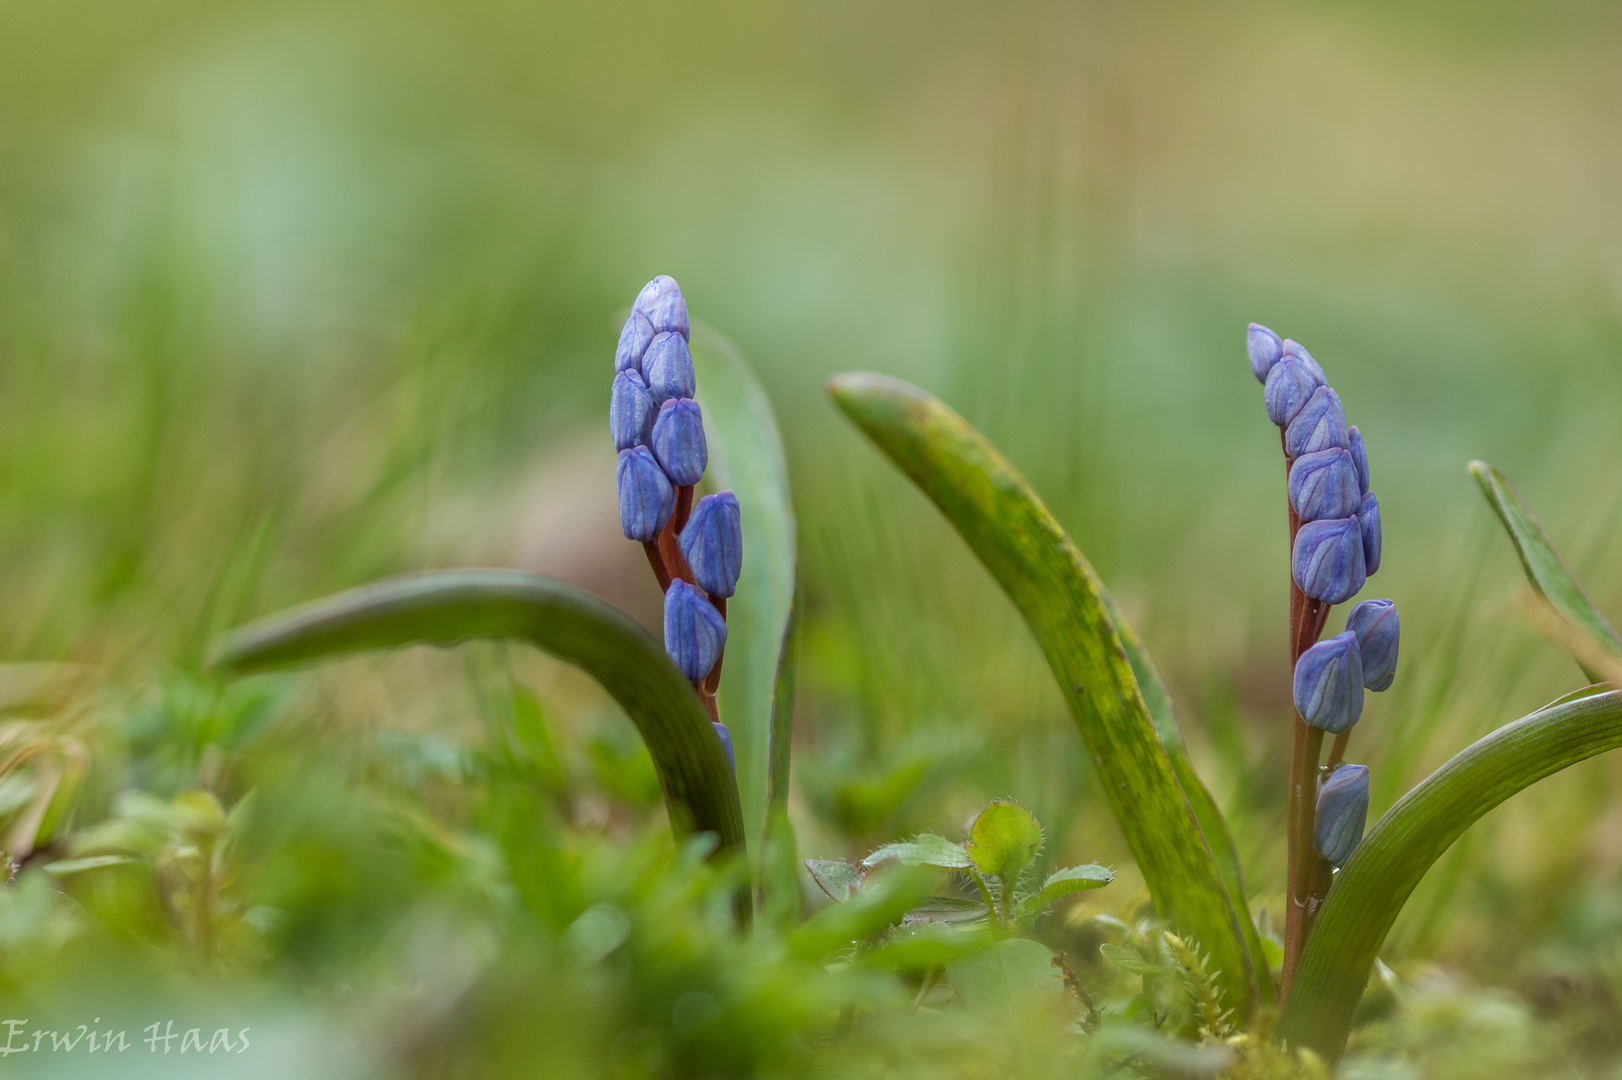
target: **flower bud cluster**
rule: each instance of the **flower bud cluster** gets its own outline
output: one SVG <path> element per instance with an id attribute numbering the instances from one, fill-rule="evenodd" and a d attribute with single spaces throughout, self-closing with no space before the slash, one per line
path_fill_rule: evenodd
<path id="1" fill-rule="evenodd" d="M 1369 771 L 1365 765 L 1345 764 L 1335 769 L 1321 787 L 1317 801 L 1314 825 L 1314 846 L 1319 855 L 1333 866 L 1345 864 L 1363 837 L 1369 800 Z"/>
<path id="2" fill-rule="evenodd" d="M 724 491 L 692 502 L 692 488 L 701 481 L 709 460 L 690 347 L 690 327 L 685 299 L 675 279 L 662 275 L 649 282 L 638 295 L 618 340 L 610 405 L 610 431 L 618 452 L 617 491 L 622 533 L 645 544 L 661 580 L 667 580 L 663 627 L 667 652 L 708 703 L 726 641 L 725 600 L 734 593 L 741 571 L 742 550 L 740 506 L 732 491 Z M 731 761 L 731 739 L 724 725 L 716 723 L 717 734 Z"/>
<path id="3" fill-rule="evenodd" d="M 1252 371 L 1264 386 L 1264 401 L 1270 420 L 1283 430 L 1283 444 L 1289 467 L 1289 502 L 1300 524 L 1292 552 L 1292 577 L 1305 595 L 1330 605 L 1350 600 L 1380 566 L 1382 544 L 1379 503 L 1371 491 L 1366 451 L 1358 427 L 1348 425 L 1339 395 L 1328 384 L 1322 367 L 1296 341 L 1282 340 L 1269 328 L 1253 323 L 1248 328 L 1247 345 Z"/>

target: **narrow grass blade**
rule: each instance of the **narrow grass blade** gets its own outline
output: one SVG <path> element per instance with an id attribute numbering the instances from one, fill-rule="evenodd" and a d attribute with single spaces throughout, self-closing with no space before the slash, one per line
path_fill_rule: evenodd
<path id="1" fill-rule="evenodd" d="M 1212 954 L 1230 1005 L 1246 1016 L 1258 1000 L 1258 980 L 1226 885 L 1153 726 L 1137 681 L 1107 609 L 1098 576 L 1034 493 L 989 441 L 945 405 L 911 385 L 887 377 L 859 373 L 834 377 L 828 386 L 835 402 L 938 506 L 1020 610 L 1045 653 L 1098 772 L 1106 794 L 1159 911 Z"/>
<path id="2" fill-rule="evenodd" d="M 459 570 L 405 575 L 354 589 L 251 624 L 226 636 L 215 647 L 210 661 L 215 667 L 239 674 L 328 658 L 357 651 L 419 644 L 449 645 L 472 638 L 519 638 L 584 669 L 615 698 L 641 733 L 653 758 L 674 832 L 713 832 L 720 839 L 719 851 L 741 853 L 746 845 L 737 790 L 723 750 L 692 688 L 653 637 L 627 614 L 579 589 L 545 577 L 513 570 Z"/>
<path id="3" fill-rule="evenodd" d="M 1453 758 L 1396 803 L 1373 827 L 1336 879 L 1305 947 L 1281 1018 L 1280 1033 L 1291 1045 L 1309 1047 L 1332 1062 L 1343 1053 L 1354 1013 L 1381 945 L 1404 903 L 1432 865 L 1465 830 L 1487 812 L 1531 784 L 1570 765 L 1622 745 L 1622 693 L 1614 690 L 1562 701 L 1495 730 Z"/>
<path id="4" fill-rule="evenodd" d="M 1515 547 L 1532 588 L 1552 606 L 1557 613 L 1584 636 L 1592 646 L 1611 656 L 1622 657 L 1622 638 L 1591 602 L 1578 579 L 1566 564 L 1530 508 L 1502 474 L 1489 464 L 1478 460 L 1469 463 L 1469 470 L 1503 524 Z M 1582 649 L 1572 649 L 1574 657 L 1589 679 L 1596 681 L 1608 677 Z"/>
<path id="5" fill-rule="evenodd" d="M 800 917 L 802 902 L 796 837 L 788 813 L 793 713 L 799 655 L 801 603 L 796 595 L 784 635 L 772 701 L 767 746 L 766 800 L 759 858 L 757 909 L 784 925 L 791 925 Z"/>
<path id="6" fill-rule="evenodd" d="M 772 760 L 772 727 L 780 708 L 786 735 L 793 702 L 781 707 L 777 693 L 796 585 L 796 525 L 789 489 L 785 456 L 770 402 L 746 360 L 734 346 L 715 331 L 701 325 L 694 329 L 692 351 L 709 444 L 711 477 L 716 487 L 733 489 L 741 509 L 744 550 L 741 579 L 728 606 L 728 638 L 718 702 L 722 718 L 732 733 L 738 767 L 737 774 L 747 834 L 762 837 L 769 791 L 773 789 L 772 768 L 782 768 L 776 788 L 787 797 L 788 740 L 780 740 L 781 760 Z"/>

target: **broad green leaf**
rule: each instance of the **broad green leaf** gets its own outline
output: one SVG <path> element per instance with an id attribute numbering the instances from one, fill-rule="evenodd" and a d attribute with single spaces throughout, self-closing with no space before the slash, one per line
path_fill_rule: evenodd
<path id="1" fill-rule="evenodd" d="M 1615 690 L 1548 707 L 1497 729 L 1458 754 L 1402 798 L 1375 824 L 1336 878 L 1302 953 L 1280 1023 L 1280 1034 L 1292 1045 L 1310 1048 L 1332 1062 L 1340 1057 L 1374 960 L 1402 906 L 1432 865 L 1475 820 L 1529 785 L 1563 768 L 1622 745 L 1622 693 Z"/>
<path id="2" fill-rule="evenodd" d="M 715 833 L 722 852 L 742 853 L 745 843 L 737 789 L 724 753 L 696 695 L 657 640 L 627 614 L 575 587 L 537 575 L 511 570 L 468 570 L 409 574 L 354 589 L 254 623 L 229 634 L 214 647 L 211 662 L 216 667 L 239 674 L 330 658 L 357 651 L 420 644 L 449 645 L 473 638 L 519 638 L 584 669 L 612 695 L 639 730 L 654 761 L 672 829 L 680 836 L 690 831 Z"/>
<path id="3" fill-rule="evenodd" d="M 1014 1007 L 1034 996 L 1056 997 L 1063 992 L 1063 977 L 1052 965 L 1053 954 L 1046 946 L 1026 938 L 1005 938 L 986 948 L 949 963 L 946 969 L 952 987 L 969 1007 L 977 1011 L 995 1013 Z"/>
<path id="4" fill-rule="evenodd" d="M 1095 864 L 1090 864 L 1061 869 L 1050 875 L 1037 891 L 1023 900 L 1020 906 L 1020 920 L 1027 921 L 1034 919 L 1049 907 L 1063 898 L 1081 891 L 1100 888 L 1114 881 L 1114 875 L 1108 868 Z"/>
<path id="5" fill-rule="evenodd" d="M 1101 596 L 1117 631 L 1151 719 L 1181 789 L 1211 851 L 1224 882 L 1255 972 L 1270 971 L 1265 949 L 1250 914 L 1237 847 L 1214 798 L 1196 772 L 1181 735 L 1171 698 L 1141 639 L 1120 612 L 1112 596 L 1106 589 Z M 1257 975 L 1262 1004 L 1271 1006 L 1277 1003 L 1272 978 Z"/>
<path id="6" fill-rule="evenodd" d="M 1622 638 L 1591 602 L 1579 581 L 1561 557 L 1553 543 L 1523 499 L 1498 470 L 1483 461 L 1471 461 L 1469 469 L 1510 536 L 1531 586 L 1582 638 L 1571 647 L 1575 660 L 1590 680 L 1597 682 L 1610 676 L 1599 668 L 1609 658 L 1622 658 Z M 1597 658 L 1584 644 L 1599 652 Z"/>
<path id="7" fill-rule="evenodd" d="M 1093 569 L 1033 492 L 991 443 L 943 403 L 905 382 L 870 374 L 848 374 L 832 378 L 828 387 L 835 402 L 937 505 L 1023 614 L 1049 662 L 1157 909 L 1181 931 L 1209 950 L 1229 1000 L 1242 1017 L 1249 1014 L 1260 992 L 1237 912 L 1243 898 L 1233 899 L 1151 721 L 1140 688 L 1104 601 L 1105 593 Z"/>
<path id="8" fill-rule="evenodd" d="M 1172 969 L 1170 965 L 1147 961 L 1134 952 L 1109 943 L 1105 943 L 1100 946 L 1101 956 L 1111 964 L 1134 974 L 1150 976 L 1168 974 Z"/>
<path id="9" fill-rule="evenodd" d="M 789 656 L 785 696 L 778 693 L 791 640 L 789 630 L 796 587 L 796 527 L 783 448 L 770 402 L 746 359 L 730 342 L 710 328 L 698 324 L 692 335 L 692 354 L 709 447 L 709 483 L 717 489 L 733 489 L 739 501 L 744 547 L 741 576 L 734 596 L 728 601 L 728 638 L 718 700 L 721 717 L 731 731 L 737 763 L 738 784 L 748 835 L 764 836 L 768 791 L 781 808 L 786 806 L 794 662 Z"/>
<path id="10" fill-rule="evenodd" d="M 866 867 L 874 867 L 886 861 L 896 861 L 908 866 L 928 866 L 950 870 L 969 869 L 973 864 L 971 857 L 963 846 L 938 836 L 930 834 L 921 834 L 913 840 L 885 845 L 864 858 L 861 864 Z"/>
<path id="11" fill-rule="evenodd" d="M 817 885 L 835 902 L 846 902 L 860 887 L 863 875 L 860 868 L 839 860 L 806 859 L 805 865 Z"/>
<path id="12" fill-rule="evenodd" d="M 939 872 L 929 868 L 897 865 L 877 872 L 845 902 L 825 906 L 799 926 L 789 937 L 789 948 L 794 955 L 806 960 L 818 960 L 866 939 L 900 922 L 907 913 L 928 897 L 940 882 Z"/>
<path id="13" fill-rule="evenodd" d="M 1043 843 L 1041 826 L 1035 817 L 1017 803 L 1007 800 L 999 800 L 991 803 L 977 815 L 970 827 L 970 836 L 965 848 L 979 872 L 994 875 L 1009 883 L 1006 888 L 1011 889 L 1019 874 L 1036 856 Z"/>
<path id="14" fill-rule="evenodd" d="M 986 934 L 975 929 L 947 925 L 938 921 L 910 920 L 890 934 L 882 947 L 871 951 L 863 959 L 863 964 L 887 969 L 920 972 L 936 970 L 986 947 Z"/>

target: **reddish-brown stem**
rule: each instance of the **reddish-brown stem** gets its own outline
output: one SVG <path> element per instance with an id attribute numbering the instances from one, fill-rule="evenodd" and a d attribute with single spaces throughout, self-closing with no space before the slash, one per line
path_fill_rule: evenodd
<path id="1" fill-rule="evenodd" d="M 680 550 L 678 538 L 690 512 L 693 489 L 690 485 L 678 489 L 676 508 L 657 539 L 659 554 L 670 578 L 678 578 L 692 585 L 696 585 L 695 577 Z"/>
<path id="2" fill-rule="evenodd" d="M 643 543 L 646 556 L 659 584 L 662 593 L 668 590 L 671 578 L 665 567 L 657 541 L 649 541 Z"/>
<path id="3" fill-rule="evenodd" d="M 693 685 L 703 707 L 712 723 L 719 723 L 716 700 L 713 694 L 705 692 L 701 683 L 694 683 Z"/>
<path id="4" fill-rule="evenodd" d="M 1345 754 L 1351 731 L 1349 728 L 1348 730 L 1337 735 L 1333 743 L 1326 765 L 1331 770 L 1345 762 Z"/>
<path id="5" fill-rule="evenodd" d="M 710 694 L 716 693 L 721 676 L 722 664 L 724 660 L 724 646 L 721 653 L 717 658 L 716 662 L 703 683 L 703 691 Z M 717 597 L 711 596 L 710 600 L 725 622 L 727 611 L 727 601 L 725 597 Z"/>
<path id="6" fill-rule="evenodd" d="M 672 516 L 675 532 L 678 536 L 684 528 L 690 516 L 694 500 L 694 486 L 687 485 L 677 488 L 675 507 Z"/>

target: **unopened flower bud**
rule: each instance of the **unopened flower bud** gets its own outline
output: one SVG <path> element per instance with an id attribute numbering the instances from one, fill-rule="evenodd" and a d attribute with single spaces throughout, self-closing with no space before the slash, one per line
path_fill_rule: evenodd
<path id="1" fill-rule="evenodd" d="M 1357 466 L 1360 489 L 1360 494 L 1367 494 L 1370 489 L 1370 477 L 1366 451 L 1358 426 L 1353 425 L 1348 428 L 1349 449 Z"/>
<path id="2" fill-rule="evenodd" d="M 697 588 L 678 578 L 672 581 L 665 596 L 664 619 L 665 646 L 668 653 L 689 681 L 699 682 L 707 676 L 721 655 L 725 645 L 727 632 L 725 621 L 706 596 Z"/>
<path id="3" fill-rule="evenodd" d="M 635 446 L 648 444 L 657 407 L 649 394 L 641 375 L 634 369 L 626 369 L 615 376 L 612 389 L 610 410 L 611 432 L 617 450 L 625 450 Z"/>
<path id="4" fill-rule="evenodd" d="M 1269 419 L 1279 427 L 1287 427 L 1303 409 L 1318 387 L 1309 370 L 1297 358 L 1285 356 L 1273 365 L 1265 381 L 1264 400 Z"/>
<path id="5" fill-rule="evenodd" d="M 1378 570 L 1381 562 L 1382 544 L 1381 520 L 1378 499 L 1370 492 L 1363 496 L 1357 516 L 1362 539 L 1365 570 L 1370 576 Z"/>
<path id="6" fill-rule="evenodd" d="M 1351 608 L 1346 620 L 1346 630 L 1356 635 L 1362 659 L 1364 686 L 1371 691 L 1384 691 L 1392 685 L 1397 664 L 1400 633 L 1400 621 L 1396 605 L 1390 599 L 1373 599 L 1360 602 Z"/>
<path id="7" fill-rule="evenodd" d="M 1252 322 L 1248 326 L 1247 343 L 1249 359 L 1252 370 L 1258 382 L 1265 383 L 1271 369 L 1282 354 L 1282 342 L 1278 335 L 1265 326 Z"/>
<path id="8" fill-rule="evenodd" d="M 1369 801 L 1369 776 L 1367 766 L 1346 764 L 1335 769 L 1323 786 L 1318 796 L 1314 829 L 1314 845 L 1320 856 L 1335 866 L 1343 865 L 1351 856 L 1363 837 Z"/>
<path id="9" fill-rule="evenodd" d="M 677 332 L 661 332 L 655 336 L 648 348 L 642 364 L 650 394 L 657 405 L 674 398 L 692 398 L 696 390 L 696 379 L 687 341 Z"/>
<path id="10" fill-rule="evenodd" d="M 735 773 L 736 769 L 735 755 L 732 740 L 727 726 L 723 723 L 716 721 L 712 725 L 721 743 L 729 764 Z"/>
<path id="11" fill-rule="evenodd" d="M 1313 394 L 1288 425 L 1285 432 L 1285 452 L 1291 459 L 1334 447 L 1349 449 L 1349 441 L 1345 414 L 1337 393 L 1331 387 L 1321 386 Z"/>
<path id="12" fill-rule="evenodd" d="M 1331 518 L 1343 518 L 1355 515 L 1361 503 L 1355 462 L 1350 452 L 1336 447 L 1298 457 L 1291 466 L 1288 477 L 1289 502 L 1302 522 Z"/>
<path id="13" fill-rule="evenodd" d="M 691 399 L 669 399 L 662 404 L 655 420 L 650 444 L 655 456 L 672 483 L 681 486 L 696 485 L 702 477 L 707 465 L 707 448 L 700 407 Z"/>
<path id="14" fill-rule="evenodd" d="M 1337 604 L 1349 599 L 1361 589 L 1366 579 L 1362 530 L 1357 516 L 1337 519 L 1324 519 L 1303 524 L 1297 533 L 1292 554 L 1292 574 L 1296 583 L 1307 596 L 1329 604 Z"/>
<path id="15" fill-rule="evenodd" d="M 687 309 L 682 291 L 673 278 L 667 275 L 660 275 L 648 283 L 640 292 L 633 306 L 633 310 L 642 313 L 650 323 L 654 333 L 671 332 L 680 334 L 684 339 L 690 336 Z"/>
<path id="16" fill-rule="evenodd" d="M 617 346 L 615 360 L 615 371 L 635 370 L 641 373 L 643 357 L 654 336 L 654 332 L 646 317 L 634 309 L 623 327 Z"/>
<path id="17" fill-rule="evenodd" d="M 1318 385 L 1327 385 L 1327 380 L 1323 369 L 1307 350 L 1298 343 L 1290 339 L 1285 339 L 1282 344 L 1282 351 L 1284 355 L 1293 356 L 1305 364 L 1314 377 Z"/>
<path id="18" fill-rule="evenodd" d="M 626 538 L 643 542 L 652 541 L 664 527 L 674 507 L 675 494 L 670 481 L 647 446 L 637 446 L 620 451 L 617 467 L 617 492 L 622 530 Z"/>
<path id="19" fill-rule="evenodd" d="M 1319 642 L 1303 652 L 1296 662 L 1293 680 L 1293 698 L 1296 710 L 1308 725 L 1338 735 L 1350 729 L 1361 716 L 1364 689 L 1361 657 L 1356 634 L 1345 632 L 1333 638 Z"/>
<path id="20" fill-rule="evenodd" d="M 678 539 L 681 552 L 691 568 L 698 585 L 712 596 L 723 598 L 733 596 L 740 573 L 743 552 L 739 503 L 731 490 L 698 499 Z"/>

